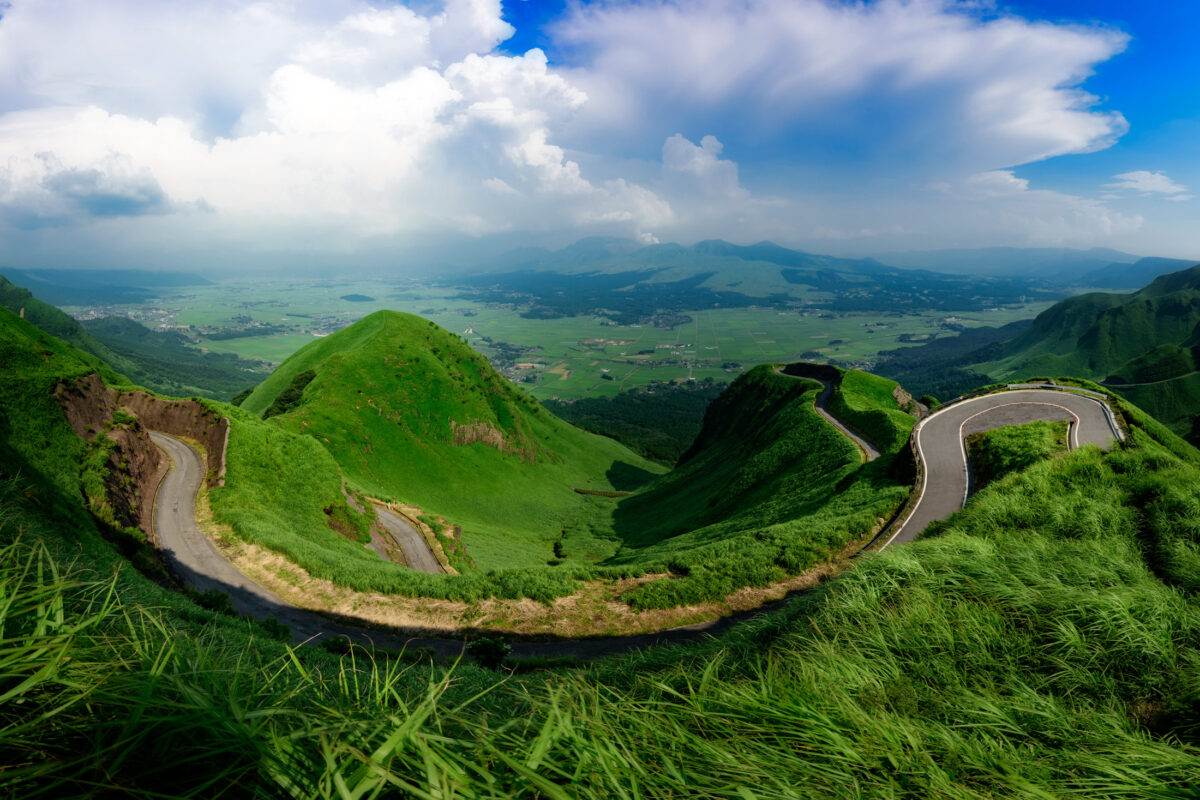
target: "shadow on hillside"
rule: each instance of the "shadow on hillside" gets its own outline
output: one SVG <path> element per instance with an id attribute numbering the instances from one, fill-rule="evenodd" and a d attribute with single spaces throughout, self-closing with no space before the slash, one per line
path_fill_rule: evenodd
<path id="1" fill-rule="evenodd" d="M 648 484 L 659 476 L 654 473 L 623 461 L 615 461 L 606 473 L 607 478 L 616 491 L 634 491 Z"/>

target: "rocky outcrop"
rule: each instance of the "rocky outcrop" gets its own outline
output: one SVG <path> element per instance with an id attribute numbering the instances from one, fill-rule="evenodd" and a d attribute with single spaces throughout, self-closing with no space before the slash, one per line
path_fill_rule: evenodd
<path id="1" fill-rule="evenodd" d="M 507 438 L 501 430 L 486 422 L 480 422 L 460 424 L 452 420 L 450 424 L 451 428 L 453 444 L 457 446 L 467 445 L 478 442 L 494 448 L 505 454 L 514 454 L 527 463 L 535 463 L 537 458 L 537 448 Z"/>
<path id="2" fill-rule="evenodd" d="M 151 533 L 154 495 L 169 466 L 169 461 L 150 439 L 148 430 L 156 430 L 201 442 L 207 452 L 207 479 L 209 487 L 224 485 L 226 452 L 230 427 L 228 422 L 195 400 L 173 400 L 138 391 L 119 391 L 106 386 L 98 374 L 93 374 L 72 382 L 60 383 L 55 390 L 55 397 L 72 429 L 89 442 L 101 434 L 113 442 L 107 461 L 108 473 L 104 486 L 115 518 L 122 524 Z"/>

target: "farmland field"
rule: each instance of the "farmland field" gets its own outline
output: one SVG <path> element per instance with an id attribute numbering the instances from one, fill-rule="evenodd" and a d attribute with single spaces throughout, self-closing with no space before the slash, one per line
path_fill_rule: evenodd
<path id="1" fill-rule="evenodd" d="M 922 342 L 966 327 L 997 326 L 1039 314 L 1049 303 L 1033 303 L 986 311 L 905 313 L 839 312 L 766 308 L 728 308 L 683 312 L 687 321 L 672 328 L 617 324 L 599 315 L 526 320 L 514 307 L 457 298 L 457 289 L 407 281 L 264 279 L 254 281 L 228 280 L 210 285 L 176 289 L 144 304 L 93 309 L 72 306 L 68 312 L 83 317 L 104 313 L 127 315 L 148 325 L 183 326 L 205 349 L 278 363 L 314 338 L 331 333 L 375 311 L 386 308 L 418 314 L 459 335 L 491 359 L 506 375 L 540 398 L 603 396 L 658 381 L 712 378 L 727 382 L 757 363 L 802 360 L 832 360 L 847 366 L 869 367 L 878 351 Z"/>

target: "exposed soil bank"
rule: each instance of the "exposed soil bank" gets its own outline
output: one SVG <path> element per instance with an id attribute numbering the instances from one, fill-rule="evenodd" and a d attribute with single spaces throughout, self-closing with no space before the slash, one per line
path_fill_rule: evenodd
<path id="1" fill-rule="evenodd" d="M 224 485 L 225 456 L 229 433 L 229 422 L 194 400 L 174 400 L 157 397 L 141 391 L 119 391 L 106 386 L 97 373 L 73 382 L 62 382 L 55 388 L 55 396 L 68 422 L 78 435 L 89 441 L 102 434 L 116 443 L 109 456 L 106 489 L 115 514 L 122 523 L 152 535 L 154 495 L 169 466 L 169 460 L 150 439 L 148 430 L 158 430 L 199 442 L 207 452 L 206 481 L 209 488 Z M 135 422 L 114 425 L 114 416 L 119 410 L 135 417 Z"/>

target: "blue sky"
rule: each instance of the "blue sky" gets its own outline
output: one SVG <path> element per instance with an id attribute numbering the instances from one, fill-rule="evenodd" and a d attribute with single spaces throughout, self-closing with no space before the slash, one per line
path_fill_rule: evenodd
<path id="1" fill-rule="evenodd" d="M 13 0 L 0 15 L 0 240 L 13 266 L 202 265 L 213 260 L 253 267 L 298 263 L 396 265 L 465 259 L 524 244 L 560 245 L 587 235 L 617 235 L 646 241 L 771 240 L 816 252 L 851 253 L 966 246 L 1106 246 L 1142 254 L 1200 257 L 1200 15 L 1189 2 L 955 2 L 951 0 L 616 0 L 596 3 L 523 0 L 291 0 L 108 0 Z"/>

